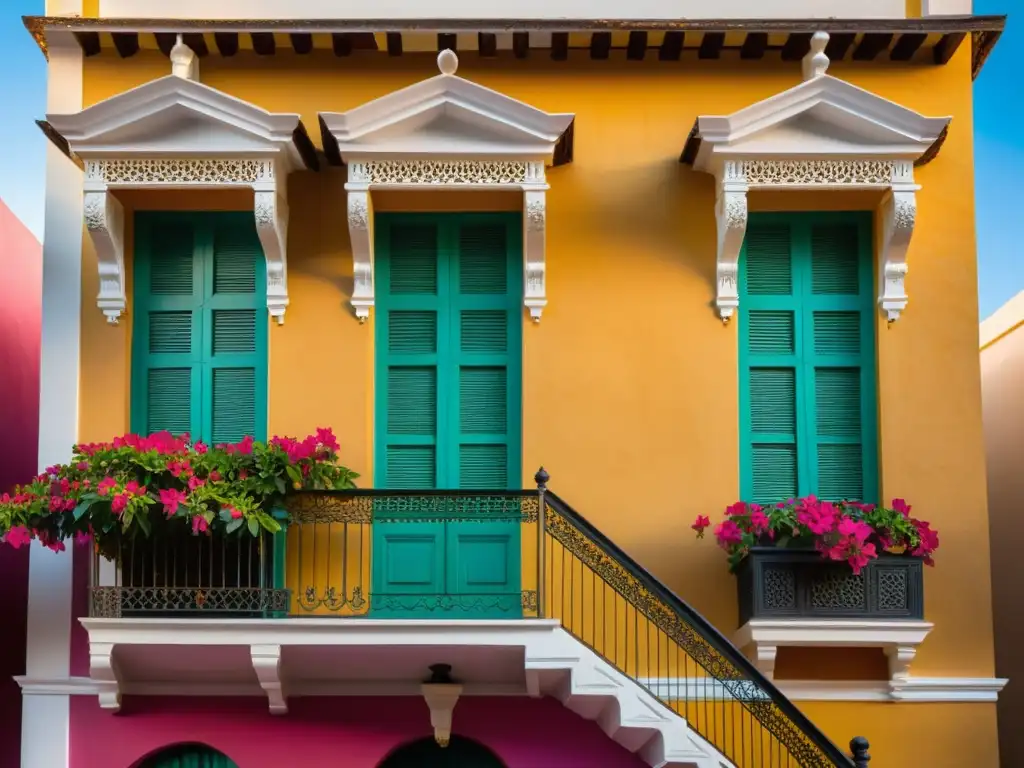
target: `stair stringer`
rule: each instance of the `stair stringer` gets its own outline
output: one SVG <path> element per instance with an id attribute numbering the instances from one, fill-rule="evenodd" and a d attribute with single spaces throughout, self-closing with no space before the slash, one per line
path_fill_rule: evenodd
<path id="1" fill-rule="evenodd" d="M 666 707 L 634 680 L 617 669 L 561 627 L 531 639 L 525 647 L 525 666 L 529 693 L 534 696 L 550 695 L 582 717 L 596 722 L 608 736 L 638 756 L 653 768 L 735 768 L 734 764 L 688 725 L 685 719 Z"/>

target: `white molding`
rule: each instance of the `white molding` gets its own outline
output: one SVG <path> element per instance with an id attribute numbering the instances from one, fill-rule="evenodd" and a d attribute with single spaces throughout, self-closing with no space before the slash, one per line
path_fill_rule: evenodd
<path id="1" fill-rule="evenodd" d="M 827 74 L 828 60 L 824 53 L 829 35 L 818 31 L 802 64 L 805 80 L 797 86 L 726 116 L 699 116 L 694 139 L 700 143 L 693 164 L 697 170 L 713 174 L 717 181 L 716 216 L 718 231 L 716 305 L 720 317 L 728 322 L 738 305 L 738 262 L 747 220 L 747 193 L 752 190 L 798 190 L 827 191 L 856 189 L 879 190 L 887 193 L 884 204 L 884 245 L 879 259 L 881 272 L 879 306 L 892 323 L 908 304 L 905 290 L 906 254 L 914 227 L 916 208 L 913 165 L 936 141 L 949 124 L 951 117 L 930 118 Z"/>
<path id="2" fill-rule="evenodd" d="M 893 683 L 905 682 L 909 677 L 909 669 L 918 648 L 935 625 L 926 621 L 854 619 L 752 619 L 738 629 L 732 640 L 738 648 L 752 648 L 755 663 L 766 677 L 773 679 L 776 654 L 779 647 L 878 647 L 883 649 L 888 659 L 890 678 Z"/>
<path id="3" fill-rule="evenodd" d="M 845 701 L 935 703 L 942 702 L 965 703 L 988 703 L 997 701 L 999 693 L 1009 680 L 998 678 L 939 677 L 911 677 L 900 681 L 775 680 L 774 684 L 791 701 Z M 639 682 L 656 696 L 681 700 L 701 698 L 730 701 L 743 699 L 730 693 L 726 686 L 717 680 L 697 677 L 685 678 L 667 677 L 641 678 Z M 767 697 L 762 694 L 751 696 L 749 700 Z"/>
<path id="4" fill-rule="evenodd" d="M 455 75 L 459 59 L 448 49 L 437 56 L 441 74 L 389 94 L 344 113 L 320 113 L 321 122 L 333 138 L 347 167 L 348 217 L 353 254 L 354 288 L 351 303 L 358 320 L 364 322 L 374 304 L 372 214 L 372 191 L 376 189 L 523 191 L 524 305 L 534 322 L 538 322 L 547 303 L 545 280 L 546 179 L 545 164 L 551 162 L 558 142 L 575 119 L 573 114 L 551 114 Z"/>
<path id="5" fill-rule="evenodd" d="M 287 175 L 303 163 L 292 137 L 300 122 L 298 114 L 275 114 L 198 82 L 197 58 L 179 40 L 172 65 L 173 74 L 154 80 L 78 111 L 47 114 L 48 121 L 67 141 L 71 150 L 85 161 L 85 224 L 99 256 L 100 290 L 96 303 L 114 325 L 126 308 L 123 211 L 114 194 L 120 189 L 151 189 L 248 187 L 254 191 L 254 218 L 266 260 L 268 313 L 281 325 L 287 305 Z"/>
<path id="6" fill-rule="evenodd" d="M 580 716 L 596 721 L 609 737 L 635 753 L 649 765 L 661 768 L 720 768 L 731 764 L 676 714 L 662 705 L 654 696 L 566 632 L 556 620 L 437 621 L 302 619 L 242 620 L 214 619 L 82 619 L 92 650 L 94 677 L 90 682 L 39 680 L 37 689 L 47 691 L 74 686 L 76 694 L 98 693 L 112 701 L 112 681 L 116 681 L 118 694 L 268 696 L 272 711 L 285 712 L 285 690 L 289 698 L 301 695 L 432 695 L 437 692 L 416 681 L 289 681 L 289 660 L 302 651 L 308 664 L 314 664 L 313 654 L 343 646 L 353 653 L 371 646 L 377 655 L 390 649 L 399 657 L 405 647 L 444 647 L 457 660 L 459 647 L 514 649 L 522 657 L 527 684 L 463 684 L 459 695 L 551 695 Z M 209 677 L 201 683 L 164 681 L 156 684 L 120 676 L 114 662 L 118 647 L 132 645 L 136 654 L 146 645 L 158 650 L 152 664 L 158 665 L 172 647 L 181 655 L 216 646 L 247 647 L 258 678 L 250 685 L 237 685 L 239 668 L 226 669 L 225 685 Z M 454 702 L 449 696 L 446 701 L 428 701 L 435 730 L 441 739 L 451 724 L 448 718 Z"/>
<path id="7" fill-rule="evenodd" d="M 83 197 L 81 170 L 51 144 L 47 142 L 42 285 L 41 350 L 38 452 L 39 469 L 70 460 L 72 446 L 78 441 L 80 356 Z M 42 678 L 66 678 L 70 671 L 73 606 L 73 547 L 55 554 L 33 541 L 29 555 L 26 645 L 26 675 Z M 21 764 L 23 768 L 65 768 L 69 763 L 70 698 L 65 694 L 26 698 L 22 702 L 21 739 Z M 82 105 L 83 54 L 72 33 L 50 35 L 47 77 L 47 110 L 76 110 Z"/>

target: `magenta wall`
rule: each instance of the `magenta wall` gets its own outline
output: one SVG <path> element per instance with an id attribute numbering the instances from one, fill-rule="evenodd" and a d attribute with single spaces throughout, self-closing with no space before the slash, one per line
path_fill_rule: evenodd
<path id="1" fill-rule="evenodd" d="M 42 246 L 0 200 L 0 372 L 0 493 L 6 492 L 14 485 L 30 479 L 38 470 L 37 464 L 42 258 Z M 3 619 L 0 635 L 0 768 L 14 768 L 20 764 L 21 700 L 20 690 L 12 678 L 25 673 L 26 616 L 28 592 L 28 548 L 17 550 L 0 544 L 0 615 Z"/>
<path id="2" fill-rule="evenodd" d="M 325 697 L 292 699 L 288 716 L 270 716 L 264 698 L 126 698 L 121 714 L 115 715 L 100 709 L 95 696 L 73 696 L 71 714 L 71 768 L 130 768 L 138 759 L 159 748 L 184 741 L 197 741 L 210 745 L 231 757 L 241 768 L 374 768 L 392 749 L 405 742 L 431 735 L 429 712 L 422 698 L 413 696 L 379 698 Z M 453 733 L 477 740 L 495 752 L 511 768 L 642 768 L 647 765 L 606 736 L 594 723 L 583 720 L 552 699 L 464 697 L 454 710 Z"/>

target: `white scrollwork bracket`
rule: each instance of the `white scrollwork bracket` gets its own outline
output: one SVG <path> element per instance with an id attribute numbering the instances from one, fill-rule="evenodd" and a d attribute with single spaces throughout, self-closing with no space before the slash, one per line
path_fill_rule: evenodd
<path id="1" fill-rule="evenodd" d="M 254 212 L 257 231 L 265 255 L 267 276 L 267 305 L 269 313 L 279 325 L 283 324 L 285 310 L 289 302 L 287 287 L 287 242 L 288 208 L 286 198 L 273 186 L 269 189 L 256 188 L 254 199 Z"/>
<path id="2" fill-rule="evenodd" d="M 738 283 L 738 263 L 747 225 L 748 216 L 747 197 L 748 186 L 740 164 L 728 162 L 725 166 L 719 179 L 716 206 L 717 240 L 716 271 L 716 307 L 722 322 L 728 322 L 739 304 Z"/>
<path id="3" fill-rule="evenodd" d="M 84 196 L 84 215 L 87 230 L 94 245 L 97 257 L 99 277 L 98 305 L 110 324 L 117 324 L 119 318 L 126 308 L 126 285 L 124 263 L 124 214 L 122 205 L 109 190 L 87 191 Z"/>
<path id="4" fill-rule="evenodd" d="M 543 311 L 547 304 L 546 291 L 546 266 L 545 249 L 546 227 L 546 192 L 542 190 L 526 190 L 524 194 L 523 236 L 524 248 L 524 303 L 534 323 L 539 322 Z"/>
<path id="5" fill-rule="evenodd" d="M 100 708 L 117 712 L 121 705 L 121 693 L 120 676 L 114 653 L 114 643 L 96 643 L 92 642 L 90 646 L 90 677 L 97 686 Z"/>
<path id="6" fill-rule="evenodd" d="M 883 243 L 880 263 L 880 285 L 879 305 L 890 323 L 898 319 L 908 302 L 905 285 L 905 281 L 908 270 L 907 254 L 916 220 L 916 195 L 914 189 L 902 189 L 894 185 L 883 202 Z"/>
<path id="7" fill-rule="evenodd" d="M 369 316 L 370 309 L 374 304 L 374 264 L 373 243 L 371 227 L 372 215 L 372 205 L 370 193 L 365 190 L 348 192 L 348 224 L 353 257 L 353 288 L 351 304 L 360 323 L 364 323 Z"/>

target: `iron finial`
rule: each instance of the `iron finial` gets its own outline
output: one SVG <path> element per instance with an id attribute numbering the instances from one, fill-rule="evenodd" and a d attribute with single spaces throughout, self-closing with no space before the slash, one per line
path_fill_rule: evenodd
<path id="1" fill-rule="evenodd" d="M 536 483 L 539 490 L 546 490 L 548 481 L 550 480 L 550 475 L 542 466 L 537 472 L 534 477 Z"/>

